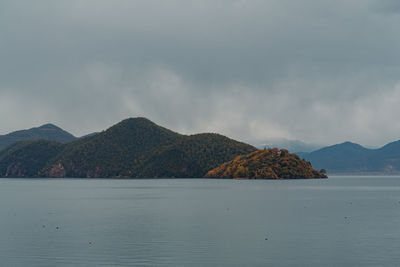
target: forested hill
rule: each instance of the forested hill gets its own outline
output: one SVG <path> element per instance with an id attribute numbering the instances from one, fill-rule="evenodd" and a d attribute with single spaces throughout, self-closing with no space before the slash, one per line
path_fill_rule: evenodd
<path id="1" fill-rule="evenodd" d="M 56 156 L 67 145 L 47 140 L 38 140 L 36 141 L 21 141 L 14 144 L 0 152 L 0 175 L 7 177 L 37 177 L 42 170 L 46 165 L 49 159 Z"/>
<path id="2" fill-rule="evenodd" d="M 2 152 L 0 156 L 0 176 L 15 177 L 35 177 L 39 176 L 46 177 L 202 177 L 211 169 L 242 154 L 247 154 L 256 150 L 253 146 L 216 134 L 182 135 L 157 125 L 145 118 L 132 118 L 123 121 L 100 133 L 65 144 L 59 144 L 46 141 L 39 141 L 19 143 Z M 32 162 L 38 163 L 32 168 Z"/>
<path id="3" fill-rule="evenodd" d="M 52 124 L 46 124 L 39 127 L 32 128 L 27 130 L 21 130 L 17 131 L 4 135 L 0 135 L 0 151 L 10 146 L 19 141 L 36 140 L 42 139 L 54 141 L 62 143 L 67 143 L 76 140 L 77 138 L 71 134 L 56 126 Z"/>
<path id="4" fill-rule="evenodd" d="M 301 154 L 301 156 L 310 161 L 315 168 L 325 168 L 329 174 L 400 174 L 400 141 L 395 141 L 377 149 L 369 149 L 355 143 L 347 142 L 323 148 L 314 152 Z"/>

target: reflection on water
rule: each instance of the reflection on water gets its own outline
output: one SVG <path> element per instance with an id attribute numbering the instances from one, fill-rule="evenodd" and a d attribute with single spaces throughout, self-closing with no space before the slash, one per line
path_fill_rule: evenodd
<path id="1" fill-rule="evenodd" d="M 77 179 L 0 179 L 0 255 L 2 266 L 169 266 L 361 266 L 398 266 L 400 259 L 400 177 L 332 177 L 328 179 L 263 181 L 190 179 L 135 180 Z"/>

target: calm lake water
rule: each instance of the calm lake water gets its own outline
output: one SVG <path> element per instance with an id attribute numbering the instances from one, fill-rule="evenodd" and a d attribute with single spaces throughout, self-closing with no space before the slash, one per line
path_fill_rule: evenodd
<path id="1" fill-rule="evenodd" d="M 400 177 L 330 177 L 329 179 L 264 181 L 192 179 L 131 180 L 81 179 L 0 179 L 0 266 L 243 266 L 400 266 Z"/>

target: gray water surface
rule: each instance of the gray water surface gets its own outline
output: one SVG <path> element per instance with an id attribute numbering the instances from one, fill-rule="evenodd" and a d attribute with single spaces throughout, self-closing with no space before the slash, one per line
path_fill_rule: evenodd
<path id="1" fill-rule="evenodd" d="M 343 177 L 311 180 L 249 180 L 173 179 L 117 180 L 97 179 L 0 179 L 0 266 L 237 266 L 400 266 L 400 177 Z"/>

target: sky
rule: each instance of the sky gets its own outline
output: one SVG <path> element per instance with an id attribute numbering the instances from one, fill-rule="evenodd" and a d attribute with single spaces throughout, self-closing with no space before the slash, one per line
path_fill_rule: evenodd
<path id="1" fill-rule="evenodd" d="M 105 129 L 126 118 L 141 116 L 181 133 L 217 132 L 239 140 L 256 143 L 276 137 L 300 140 L 313 143 L 330 144 L 351 141 L 371 146 L 377 146 L 400 139 L 400 2 L 395 0 L 196 0 L 84 0 L 39 0 L 35 1 L 1 0 L 0 6 L 0 134 L 52 122 L 77 136 Z"/>

